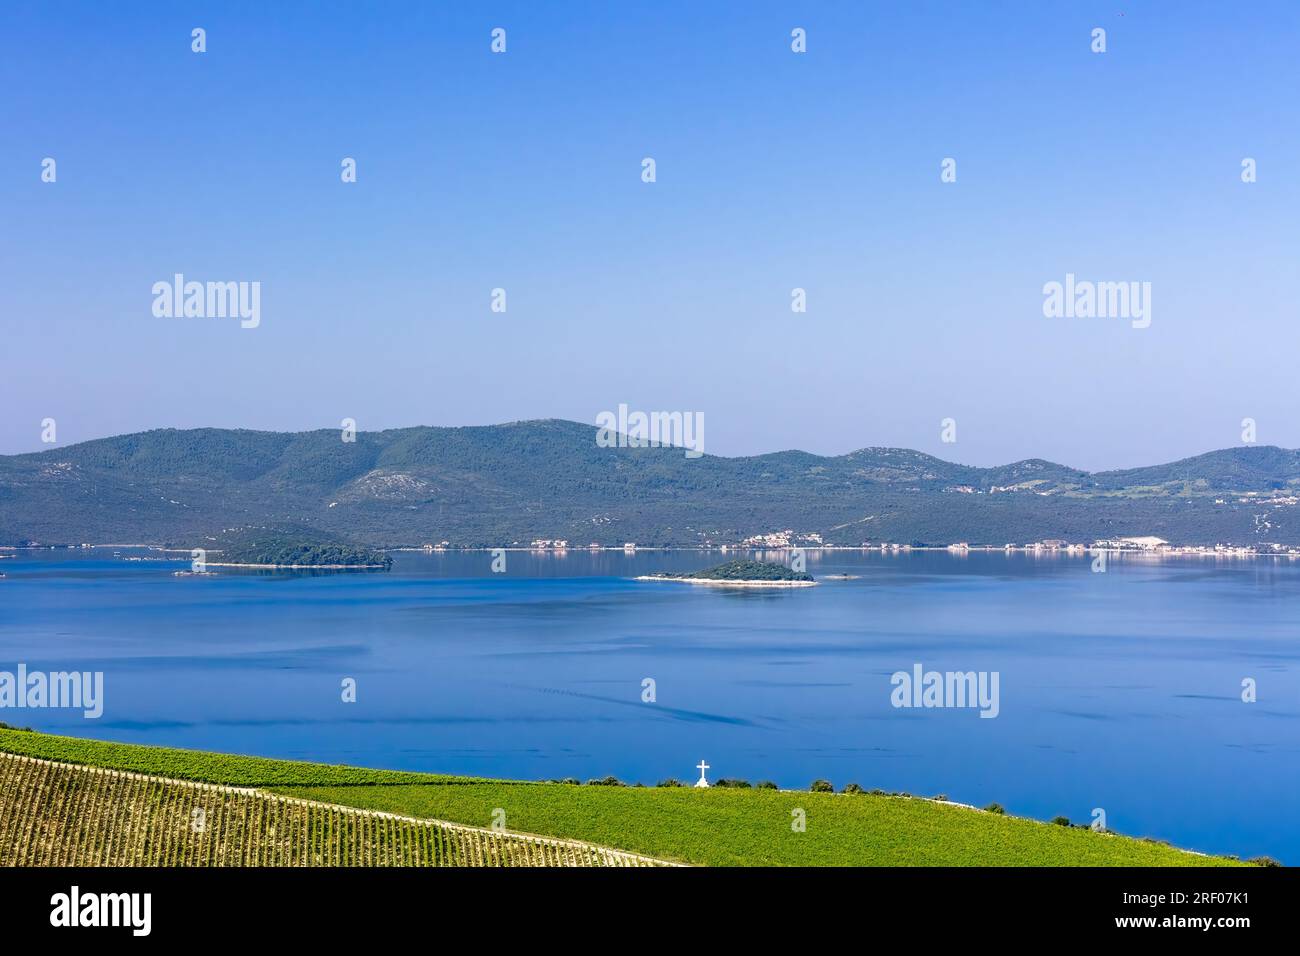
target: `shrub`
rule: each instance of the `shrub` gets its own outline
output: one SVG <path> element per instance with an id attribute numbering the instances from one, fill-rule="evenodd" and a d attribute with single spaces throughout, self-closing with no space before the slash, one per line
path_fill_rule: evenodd
<path id="1" fill-rule="evenodd" d="M 569 777 L 559 781 L 561 784 L 570 785 L 580 785 L 580 781 L 576 778 Z"/>
<path id="2" fill-rule="evenodd" d="M 869 793 L 874 796 L 888 796 L 887 792 L 882 789 L 878 788 L 873 788 Z"/>
<path id="3" fill-rule="evenodd" d="M 714 785 L 718 787 L 743 789 L 752 787 L 748 780 L 731 778 L 720 778 Z"/>
<path id="4" fill-rule="evenodd" d="M 934 795 L 931 799 L 937 801 L 942 801 L 947 802 L 949 799 L 948 795 L 944 793 Z"/>
<path id="5" fill-rule="evenodd" d="M 833 785 L 829 781 L 822 779 L 818 779 L 813 781 L 809 788 L 810 792 L 827 793 L 834 793 Z"/>
<path id="6" fill-rule="evenodd" d="M 598 779 L 594 778 L 587 781 L 587 785 L 592 786 L 614 786 L 619 787 L 626 786 L 623 782 L 613 775 Z"/>
<path id="7" fill-rule="evenodd" d="M 1005 809 L 1000 803 L 992 802 L 983 809 L 987 812 L 1000 815 L 1005 814 Z"/>
<path id="8" fill-rule="evenodd" d="M 850 782 L 843 787 L 842 792 L 846 794 L 861 794 L 865 792 L 862 787 L 856 783 Z"/>
<path id="9" fill-rule="evenodd" d="M 685 786 L 682 782 L 676 778 L 671 778 L 671 777 L 658 782 L 657 787 L 668 788 Z"/>
<path id="10" fill-rule="evenodd" d="M 775 790 L 779 788 L 775 782 L 768 780 L 764 780 L 759 782 L 755 785 L 757 789 L 768 789 Z"/>
<path id="11" fill-rule="evenodd" d="M 1056 825 L 1067 827 L 1071 826 L 1071 823 L 1068 817 L 1057 815 L 1059 816 L 1054 817 L 1051 822 Z"/>
<path id="12" fill-rule="evenodd" d="M 1266 867 L 1280 867 L 1283 865 L 1274 858 L 1266 856 L 1252 857 L 1245 862 L 1252 865 Z"/>

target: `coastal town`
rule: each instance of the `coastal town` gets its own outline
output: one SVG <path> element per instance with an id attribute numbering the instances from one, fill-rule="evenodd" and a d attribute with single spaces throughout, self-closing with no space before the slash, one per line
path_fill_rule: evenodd
<path id="1" fill-rule="evenodd" d="M 857 545 L 825 543 L 822 533 L 787 530 L 751 535 L 735 543 L 707 541 L 697 547 L 644 545 L 633 542 L 611 545 L 592 542 L 585 545 L 571 545 L 567 539 L 534 539 L 526 545 L 517 542 L 501 546 L 500 550 L 517 550 L 538 553 L 565 553 L 570 550 L 635 552 L 639 550 L 695 550 L 727 552 L 768 551 L 848 551 L 896 554 L 924 551 L 944 551 L 956 555 L 978 552 L 1026 553 L 1033 555 L 1093 555 L 1102 552 L 1152 556 L 1194 555 L 1224 557 L 1277 556 L 1300 557 L 1300 547 L 1277 543 L 1193 545 L 1178 545 L 1152 534 L 1098 539 L 1088 542 L 1050 538 L 1025 543 L 979 544 L 962 541 L 937 545 L 886 541 L 865 541 Z M 462 548 L 444 540 L 417 548 L 391 550 L 422 550 L 426 552 L 443 552 L 451 550 L 497 550 L 489 548 Z"/>
<path id="2" fill-rule="evenodd" d="M 890 554 L 932 551 L 945 551 L 954 555 L 995 552 L 1074 556 L 1116 553 L 1155 557 L 1192 556 L 1232 557 L 1273 556 L 1300 558 L 1300 546 L 1268 542 L 1246 545 L 1229 543 L 1203 544 L 1176 544 L 1151 534 L 1097 539 L 1090 542 L 1049 538 L 1024 543 L 986 544 L 961 541 L 944 544 L 905 543 L 890 541 L 864 541 L 857 545 L 826 543 L 821 533 L 786 530 L 748 536 L 733 544 L 707 540 L 696 546 L 647 545 L 631 541 L 611 545 L 593 541 L 583 545 L 571 545 L 567 539 L 534 539 L 526 544 L 517 541 L 497 546 L 460 545 L 446 539 L 414 546 L 394 547 L 379 549 L 384 551 L 438 553 L 457 551 L 525 551 L 540 554 L 564 554 L 571 550 L 598 552 L 615 551 L 630 555 L 640 551 L 717 551 L 722 553 L 765 551 L 824 551 L 875 552 Z M 141 543 L 129 544 L 114 543 L 69 545 L 28 540 L 16 545 L 0 545 L 0 560 L 22 550 L 53 550 L 69 548 L 144 548 L 166 552 L 187 550 Z"/>

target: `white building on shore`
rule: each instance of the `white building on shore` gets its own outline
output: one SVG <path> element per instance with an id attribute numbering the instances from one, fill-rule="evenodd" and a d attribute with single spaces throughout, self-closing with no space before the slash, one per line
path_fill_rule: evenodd
<path id="1" fill-rule="evenodd" d="M 1124 537 L 1117 540 L 1121 545 L 1143 551 L 1158 551 L 1168 547 L 1169 541 L 1153 536 L 1137 536 L 1135 537 Z"/>

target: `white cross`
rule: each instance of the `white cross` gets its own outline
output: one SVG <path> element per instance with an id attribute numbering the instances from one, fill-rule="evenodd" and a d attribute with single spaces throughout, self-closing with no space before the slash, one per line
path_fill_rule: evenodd
<path id="1" fill-rule="evenodd" d="M 700 780 L 696 783 L 695 787 L 708 787 L 709 785 L 705 777 L 705 771 L 711 767 L 703 759 L 701 762 L 697 767 L 701 773 Z"/>

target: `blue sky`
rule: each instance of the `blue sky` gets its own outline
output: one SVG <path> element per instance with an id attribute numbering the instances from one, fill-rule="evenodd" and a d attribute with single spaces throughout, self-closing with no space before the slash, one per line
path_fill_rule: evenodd
<path id="1" fill-rule="evenodd" d="M 1242 418 L 1256 419 L 1260 443 L 1300 446 L 1295 387 L 1300 190 L 1300 7 L 1292 3 L 460 3 L 8 4 L 0 51 L 0 454 L 41 449 L 41 419 L 57 420 L 59 444 L 156 427 L 310 428 L 480 424 L 551 416 L 589 422 L 616 407 L 703 412 L 710 454 L 749 454 L 795 447 L 829 455 L 869 445 L 907 446 L 976 465 L 1040 456 L 1091 469 L 1156 462 L 1240 443 Z M 153 316 L 151 285 L 180 271 L 189 279 L 262 283 L 261 324 Z M 1152 283 L 1152 323 L 1043 317 L 1042 285 L 1066 277 Z M 358 183 L 340 183 L 342 157 L 358 160 Z M 808 53 L 790 52 L 791 28 L 807 29 Z M 507 29 L 507 53 L 490 53 L 492 28 Z M 191 28 L 207 29 L 207 53 L 191 53 Z M 1242 158 L 1258 161 L 1258 183 L 1241 183 Z M 57 183 L 40 182 L 42 158 L 57 159 Z M 793 287 L 807 289 L 808 312 L 790 312 Z M 1090 52 L 1092 28 L 1107 30 L 1107 53 Z M 944 157 L 957 160 L 957 183 L 939 182 Z M 491 289 L 507 290 L 507 313 L 489 310 Z M 940 442 L 942 419 L 957 420 L 957 443 Z M 645 156 L 657 160 L 657 183 L 640 181 Z"/>

